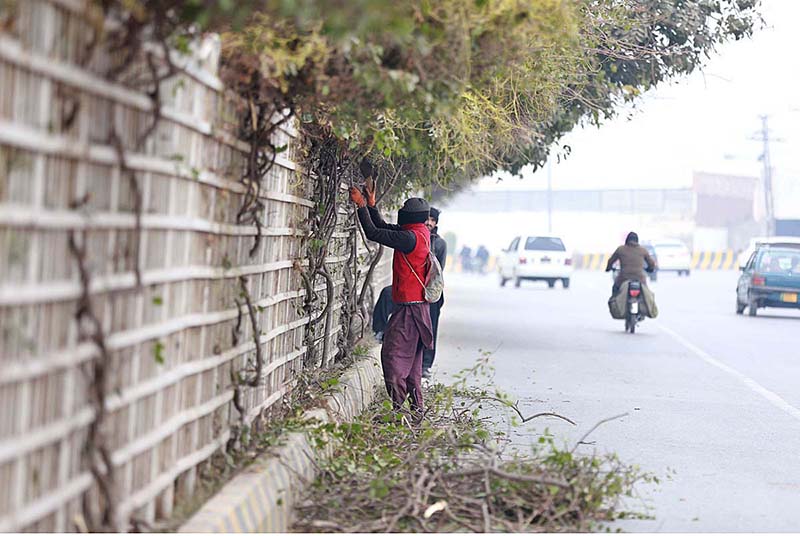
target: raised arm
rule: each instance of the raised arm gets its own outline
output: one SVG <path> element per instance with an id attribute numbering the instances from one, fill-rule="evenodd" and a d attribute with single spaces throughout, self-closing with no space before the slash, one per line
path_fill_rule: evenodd
<path id="1" fill-rule="evenodd" d="M 390 229 L 398 231 L 403 229 L 401 226 L 392 224 L 385 222 L 376 206 L 376 194 L 375 183 L 371 176 L 367 176 L 364 188 L 364 195 L 370 216 L 375 227 L 379 229 Z"/>
<path id="2" fill-rule="evenodd" d="M 381 229 L 402 230 L 402 227 L 398 225 L 385 222 L 376 206 L 368 206 L 368 211 L 372 221 L 376 228 Z"/>
<path id="3" fill-rule="evenodd" d="M 358 217 L 367 238 L 383 245 L 400 251 L 407 254 L 412 252 L 416 245 L 416 235 L 411 231 L 406 231 L 399 228 L 378 228 L 374 223 L 367 207 L 367 202 L 361 192 L 361 191 L 354 187 L 350 188 L 350 199 L 359 207 L 357 211 Z"/>
<path id="4" fill-rule="evenodd" d="M 399 226 L 393 226 L 394 228 L 380 228 L 376 227 L 370 215 L 370 211 L 365 207 L 359 207 L 357 211 L 359 220 L 367 238 L 372 241 L 408 254 L 412 252 L 416 245 L 416 235 L 411 231 L 402 230 Z"/>

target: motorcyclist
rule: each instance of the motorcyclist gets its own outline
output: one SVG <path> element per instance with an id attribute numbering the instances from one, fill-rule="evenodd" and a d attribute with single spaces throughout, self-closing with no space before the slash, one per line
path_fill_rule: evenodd
<path id="1" fill-rule="evenodd" d="M 657 269 L 657 263 L 648 252 L 645 248 L 639 245 L 639 238 L 636 232 L 631 232 L 626 237 L 625 244 L 617 248 L 608 261 L 606 268 L 606 272 L 612 271 L 614 263 L 619 262 L 620 268 L 614 283 L 612 291 L 612 295 L 616 295 L 623 282 L 630 280 L 638 280 L 642 285 L 646 285 L 646 279 L 645 271 L 651 273 Z"/>

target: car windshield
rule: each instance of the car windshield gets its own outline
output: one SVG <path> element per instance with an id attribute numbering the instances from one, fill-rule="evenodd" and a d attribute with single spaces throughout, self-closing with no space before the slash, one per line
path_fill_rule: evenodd
<path id="1" fill-rule="evenodd" d="M 800 248 L 796 249 L 770 249 L 766 250 L 759 256 L 756 269 L 760 272 L 764 273 L 793 275 L 794 274 L 800 274 Z"/>
<path id="2" fill-rule="evenodd" d="M 565 247 L 561 239 L 550 237 L 530 237 L 526 239 L 525 250 L 544 251 L 565 251 Z"/>

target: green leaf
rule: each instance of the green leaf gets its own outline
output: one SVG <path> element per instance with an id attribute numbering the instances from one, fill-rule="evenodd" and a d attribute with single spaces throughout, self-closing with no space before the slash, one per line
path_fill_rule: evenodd
<path id="1" fill-rule="evenodd" d="M 174 40 L 173 45 L 176 50 L 182 54 L 186 55 L 190 54 L 190 49 L 191 39 L 186 35 L 177 35 Z"/>
<path id="2" fill-rule="evenodd" d="M 155 341 L 153 349 L 154 361 L 162 366 L 165 362 L 164 352 L 165 346 L 161 341 Z"/>

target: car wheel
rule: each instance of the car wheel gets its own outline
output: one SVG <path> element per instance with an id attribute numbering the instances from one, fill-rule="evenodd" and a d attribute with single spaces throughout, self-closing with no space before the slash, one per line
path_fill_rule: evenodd
<path id="1" fill-rule="evenodd" d="M 757 316 L 757 311 L 758 307 L 757 302 L 752 296 L 749 300 L 748 306 L 748 310 L 749 316 L 753 317 Z"/>
<path id="2" fill-rule="evenodd" d="M 548 280 L 547 283 L 549 288 L 554 288 L 556 283 L 556 281 L 554 280 Z"/>
<path id="3" fill-rule="evenodd" d="M 514 284 L 516 288 L 519 288 L 521 285 L 522 280 L 520 277 L 516 277 L 515 280 Z"/>
<path id="4" fill-rule="evenodd" d="M 564 289 L 568 289 L 570 286 L 570 279 L 568 278 L 564 278 L 566 279 L 562 279 L 562 286 Z"/>

